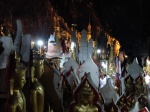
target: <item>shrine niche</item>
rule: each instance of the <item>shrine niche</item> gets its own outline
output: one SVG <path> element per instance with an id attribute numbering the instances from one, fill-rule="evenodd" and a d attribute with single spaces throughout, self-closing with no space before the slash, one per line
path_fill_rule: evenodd
<path id="1" fill-rule="evenodd" d="M 121 81 L 119 77 L 119 73 L 116 73 L 116 78 L 114 80 L 114 84 L 116 92 L 120 95 L 122 95 L 122 91 L 121 88 L 122 90 L 121 85 Z"/>
<path id="2" fill-rule="evenodd" d="M 135 94 L 139 96 L 139 95 L 143 93 L 145 87 L 144 87 L 143 83 L 144 81 L 142 76 L 140 74 L 135 80 Z"/>
<path id="3" fill-rule="evenodd" d="M 119 98 L 119 94 L 115 91 L 114 84 L 113 86 L 112 80 L 113 79 L 109 78 L 108 77 L 107 82 L 104 87 L 103 87 L 100 89 L 99 90 L 102 95 L 104 99 L 106 104 L 108 104 L 112 102 L 112 100 L 113 100 L 115 104 L 116 104 Z"/>
<path id="4" fill-rule="evenodd" d="M 119 112 L 119 110 L 117 106 L 116 106 L 114 101 L 112 100 L 110 103 L 106 104 L 105 105 L 105 111 L 108 112 Z"/>
<path id="5" fill-rule="evenodd" d="M 116 105 L 117 105 L 120 110 L 126 103 L 126 96 L 124 94 L 120 96 L 119 100 L 118 100 Z"/>
<path id="6" fill-rule="evenodd" d="M 73 99 L 73 92 L 77 85 L 76 84 L 74 78 L 72 66 L 69 71 L 64 74 L 63 75 L 63 82 L 61 83 L 64 83 L 60 86 L 62 86 L 63 95 L 62 93 L 63 97 L 63 103 L 64 109 L 68 110 L 66 109 L 68 109 L 70 104 Z"/>
<path id="7" fill-rule="evenodd" d="M 74 74 L 72 74 L 72 78 L 71 79 L 73 78 L 73 80 L 75 80 L 76 85 L 78 85 L 80 83 L 80 80 L 79 77 L 77 76 L 77 71 L 79 67 L 79 64 L 73 59 L 73 57 L 70 57 L 68 60 L 68 61 L 63 64 L 64 68 L 66 69 L 64 70 L 64 76 L 70 70 L 71 67 L 74 70 L 72 71 Z M 68 79 L 69 80 L 69 79 Z M 69 82 L 70 82 L 70 81 Z"/>
<path id="8" fill-rule="evenodd" d="M 126 71 L 127 69 L 128 75 L 130 74 L 134 81 L 139 75 L 139 74 L 143 73 L 143 69 L 142 68 L 138 63 L 137 58 L 135 58 L 133 62 L 129 65 L 128 64 Z"/>
<path id="9" fill-rule="evenodd" d="M 125 103 L 123 106 L 123 107 L 120 108 L 120 111 L 123 112 L 128 112 L 129 110 L 126 105 Z"/>
<path id="10" fill-rule="evenodd" d="M 127 96 L 132 93 L 134 93 L 134 85 L 133 81 L 134 81 L 132 77 L 129 75 L 124 79 L 125 89 L 126 96 Z"/>
<path id="11" fill-rule="evenodd" d="M 126 104 L 129 110 L 130 110 L 135 106 L 136 100 L 135 96 L 133 94 L 129 94 L 131 95 L 127 96 L 126 100 Z"/>
<path id="12" fill-rule="evenodd" d="M 80 65 L 78 69 L 77 74 L 80 80 L 82 80 L 80 79 L 84 76 L 85 72 L 87 73 L 91 73 L 90 74 L 92 81 L 98 90 L 99 84 L 99 71 L 98 73 L 99 69 L 98 66 L 94 63 L 93 59 L 91 57 L 87 59 L 84 63 Z"/>
<path id="13" fill-rule="evenodd" d="M 90 75 L 90 74 L 85 73 L 85 74 L 83 78 L 83 79 L 80 84 L 74 91 L 74 99 L 71 104 L 69 111 L 70 112 L 103 112 L 103 107 L 99 102 L 99 95 L 98 91 L 97 91 L 95 86 L 91 80 Z M 101 99 L 102 101 L 102 96 Z M 100 102 L 102 102 L 101 100 Z"/>
<path id="14" fill-rule="evenodd" d="M 143 108 L 148 106 L 148 102 L 147 98 L 148 100 L 147 96 L 143 95 L 141 95 L 138 97 L 138 101 L 141 109 L 142 108 Z"/>

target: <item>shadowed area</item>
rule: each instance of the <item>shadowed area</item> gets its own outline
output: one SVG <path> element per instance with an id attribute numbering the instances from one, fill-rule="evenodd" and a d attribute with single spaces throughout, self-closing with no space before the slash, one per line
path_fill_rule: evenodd
<path id="1" fill-rule="evenodd" d="M 43 100 L 45 100 L 45 104 L 48 103 L 49 103 L 54 112 L 61 112 L 63 111 L 61 103 L 61 100 L 59 99 L 54 87 L 53 81 L 54 73 L 52 69 L 45 63 L 44 66 L 44 73 L 41 78 L 40 81 L 44 88 L 45 95 L 45 99 Z"/>

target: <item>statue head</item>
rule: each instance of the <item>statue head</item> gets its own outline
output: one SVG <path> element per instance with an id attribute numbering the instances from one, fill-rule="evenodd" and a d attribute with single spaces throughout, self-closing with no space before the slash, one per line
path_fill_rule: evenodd
<path id="1" fill-rule="evenodd" d="M 132 83 L 130 76 L 127 80 L 127 83 L 130 84 Z"/>
<path id="2" fill-rule="evenodd" d="M 81 104 L 86 105 L 94 103 L 93 102 L 94 96 L 93 91 L 89 85 L 90 84 L 86 81 L 83 86 L 79 92 L 80 96 L 80 100 L 79 98 Z"/>
<path id="3" fill-rule="evenodd" d="M 141 74 L 135 79 L 135 83 L 138 85 L 143 85 L 143 79 L 141 75 Z"/>
<path id="4" fill-rule="evenodd" d="M 18 66 L 15 70 L 14 79 L 14 87 L 18 89 L 22 89 L 24 85 L 26 82 L 26 72 L 27 68 L 23 66 L 19 67 Z"/>
<path id="5" fill-rule="evenodd" d="M 35 78 L 39 79 L 42 75 L 44 72 L 44 59 L 33 59 L 33 65 L 35 69 Z"/>
<path id="6" fill-rule="evenodd" d="M 31 68 L 31 81 L 33 82 L 34 81 L 35 69 L 33 65 Z"/>

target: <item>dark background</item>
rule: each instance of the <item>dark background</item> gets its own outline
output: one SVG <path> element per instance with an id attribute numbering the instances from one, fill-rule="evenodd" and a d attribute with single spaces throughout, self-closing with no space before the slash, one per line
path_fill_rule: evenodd
<path id="1" fill-rule="evenodd" d="M 107 32 L 113 37 L 114 37 L 120 41 L 121 45 L 121 50 L 126 52 L 127 54 L 133 58 L 136 57 L 141 57 L 149 54 L 149 44 L 148 46 L 149 42 L 150 33 L 149 35 L 150 29 L 150 15 L 149 17 L 150 11 L 150 1 L 148 0 L 73 0 L 72 2 L 68 0 L 64 0 L 66 1 L 61 3 L 61 0 L 50 0 L 52 4 L 56 7 L 60 14 L 64 16 L 68 22 L 73 23 L 71 22 L 76 22 L 78 25 L 78 29 L 80 30 L 84 28 L 86 28 L 87 23 L 86 18 L 89 16 L 93 17 L 93 14 L 97 17 L 99 22 L 102 29 Z M 75 17 L 69 13 L 71 11 L 78 15 L 79 16 Z M 90 22 L 93 22 L 92 18 Z"/>
<path id="2" fill-rule="evenodd" d="M 52 33 L 53 31 L 53 22 L 52 24 L 53 15 L 50 15 L 50 17 L 45 19 L 44 15 L 46 15 L 49 8 L 48 1 L 49 1 L 51 5 L 58 14 L 64 18 L 65 22 L 67 22 L 70 27 L 72 23 L 77 23 L 77 30 L 80 31 L 83 29 L 87 30 L 87 26 L 90 21 L 92 28 L 92 37 L 94 38 L 98 37 L 99 38 L 102 36 L 98 33 L 97 32 L 97 28 L 100 28 L 100 31 L 107 32 L 111 36 L 115 38 L 120 41 L 121 47 L 121 51 L 125 51 L 127 55 L 131 56 L 132 58 L 137 57 L 141 57 L 149 54 L 149 47 L 150 33 L 149 35 L 150 29 L 150 0 L 35 0 L 1 0 L 0 5 L 0 19 L 3 18 L 7 17 L 9 21 L 11 17 L 12 14 L 12 21 L 14 18 L 14 20 L 18 17 L 25 18 L 29 20 L 25 23 L 28 27 L 28 24 L 34 23 L 33 26 L 35 28 L 25 28 L 27 29 L 31 29 L 27 32 L 31 31 L 37 31 L 41 34 L 43 34 L 47 33 L 48 37 L 50 35 L 48 33 Z M 48 19 L 48 22 L 44 22 L 40 25 L 46 25 L 41 27 L 41 26 L 37 24 L 39 20 L 44 21 L 42 20 L 47 21 Z"/>

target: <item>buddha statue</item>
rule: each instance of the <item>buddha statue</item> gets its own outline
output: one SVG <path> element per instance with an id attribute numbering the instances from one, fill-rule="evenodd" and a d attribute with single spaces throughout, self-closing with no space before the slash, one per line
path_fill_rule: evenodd
<path id="1" fill-rule="evenodd" d="M 110 111 L 111 112 L 115 112 L 113 106 Z"/>
<path id="2" fill-rule="evenodd" d="M 129 78 L 125 81 L 126 93 L 128 96 L 131 92 L 132 94 L 133 89 L 133 85 L 132 82 L 131 77 L 127 77 Z"/>
<path id="3" fill-rule="evenodd" d="M 35 73 L 34 77 L 39 80 L 44 72 L 44 59 L 33 59 L 33 65 L 35 69 Z"/>
<path id="4" fill-rule="evenodd" d="M 124 106 L 122 105 L 124 105 L 126 101 L 126 97 L 123 95 L 119 100 L 117 103 L 117 106 L 120 108 Z"/>
<path id="5" fill-rule="evenodd" d="M 140 108 L 143 108 L 148 106 L 148 100 L 147 96 L 142 95 L 141 94 L 139 98 L 138 96 L 139 105 L 140 103 Z"/>
<path id="6" fill-rule="evenodd" d="M 107 105 L 106 103 L 104 107 L 106 112 L 118 112 L 118 108 L 114 101 L 113 100 L 109 103 Z"/>
<path id="7" fill-rule="evenodd" d="M 131 95 L 130 94 L 127 98 L 127 99 L 126 103 L 127 102 L 126 104 L 129 110 L 130 109 L 134 107 L 132 106 L 134 106 L 136 102 L 134 97 Z"/>
<path id="8" fill-rule="evenodd" d="M 89 85 L 87 81 L 86 81 L 84 85 L 79 92 L 79 102 L 74 106 L 73 111 L 74 112 L 98 112 L 98 108 L 94 105 L 93 104 L 94 95 L 93 91 Z"/>
<path id="9" fill-rule="evenodd" d="M 10 80 L 10 85 L 11 83 L 10 87 L 11 91 L 10 89 L 10 97 L 8 98 L 7 105 L 7 112 L 26 112 L 26 100 L 24 96 L 24 92 L 23 94 L 22 89 L 23 88 L 25 83 L 26 83 L 26 77 L 25 79 L 26 73 L 27 68 L 23 66 L 22 67 L 18 67 L 15 69 L 15 73 L 13 77 L 14 78 Z"/>
<path id="10" fill-rule="evenodd" d="M 43 66 L 43 62 L 45 61 L 41 60 L 35 60 L 34 58 L 33 62 L 34 66 L 31 67 L 31 78 L 30 93 L 30 112 L 43 112 L 44 110 L 44 91 L 43 87 L 39 81 L 39 79 L 43 73 L 43 68 L 44 70 Z"/>
<path id="11" fill-rule="evenodd" d="M 135 92 L 137 95 L 141 95 L 139 94 L 143 93 L 144 89 L 143 82 L 139 77 L 136 81 L 135 86 Z"/>

